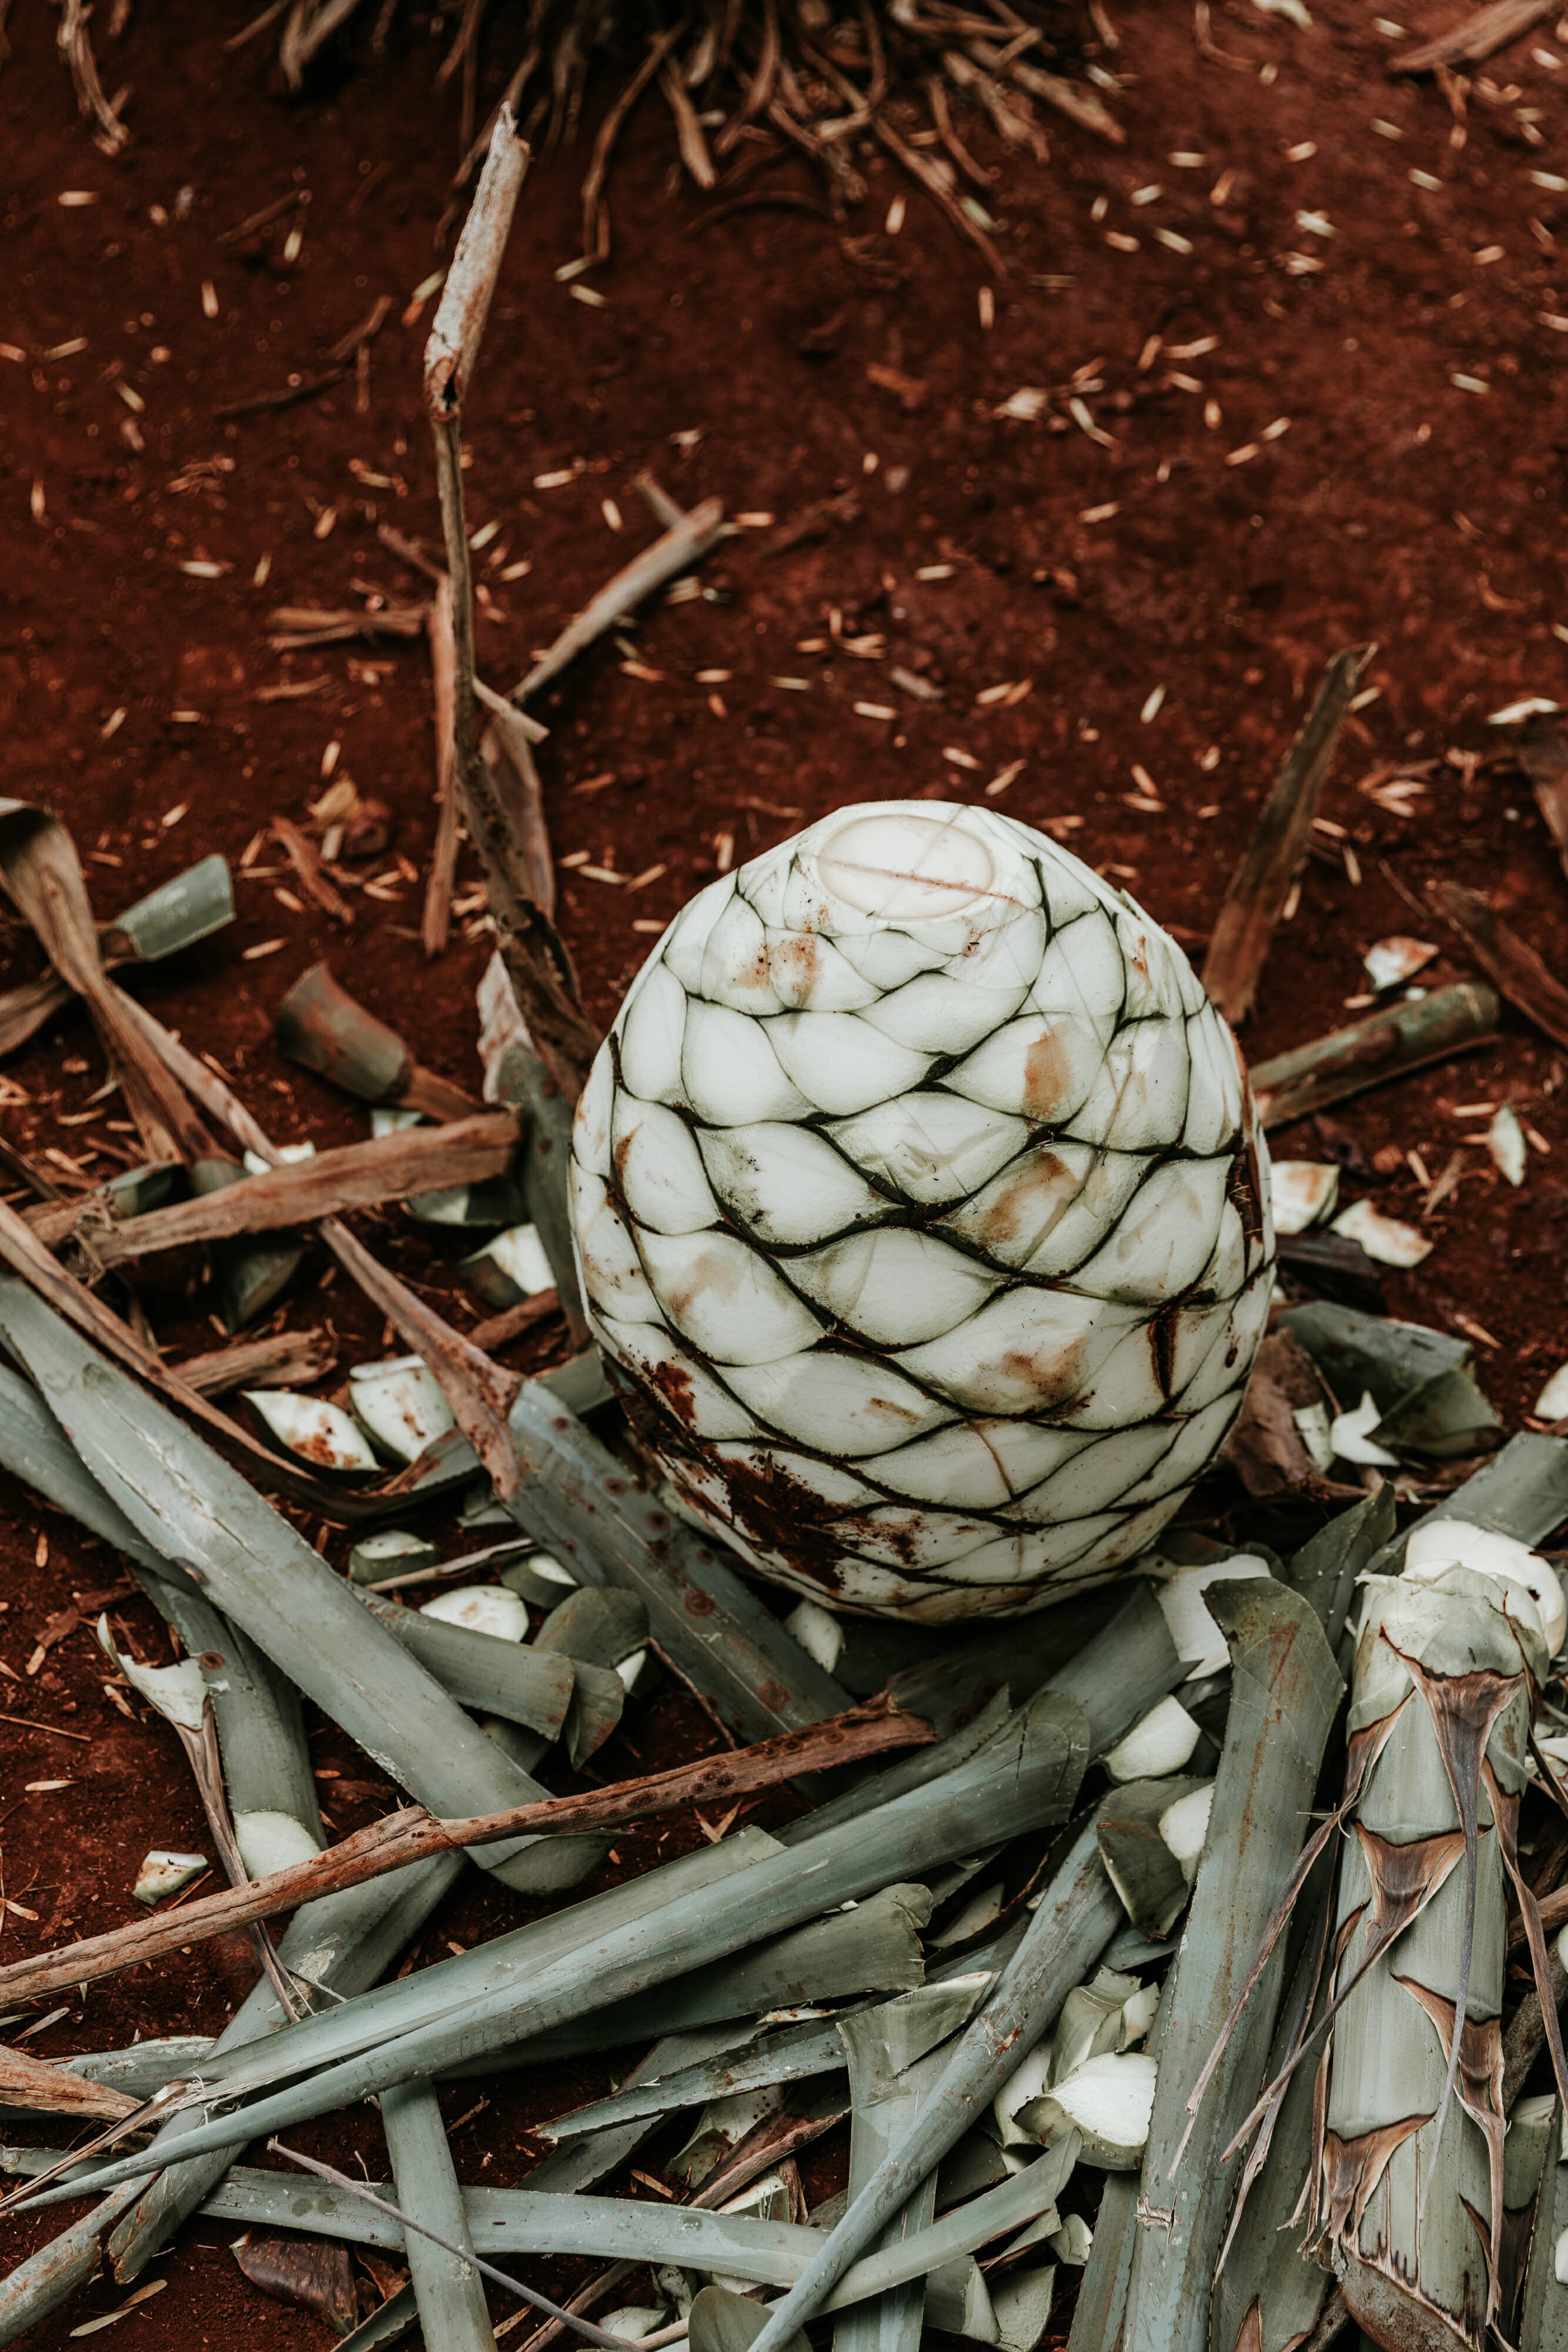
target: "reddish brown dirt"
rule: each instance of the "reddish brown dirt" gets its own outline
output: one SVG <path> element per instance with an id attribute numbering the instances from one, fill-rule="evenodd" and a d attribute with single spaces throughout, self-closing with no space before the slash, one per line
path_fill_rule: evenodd
<path id="1" fill-rule="evenodd" d="M 1055 828 L 1196 946 L 1318 671 L 1336 647 L 1375 637 L 1377 698 L 1354 717 L 1322 814 L 1350 839 L 1359 885 L 1329 833 L 1275 947 L 1246 1045 L 1259 1057 L 1336 1024 L 1374 938 L 1412 929 L 1442 944 L 1428 981 L 1469 969 L 1421 899 L 1437 873 L 1479 886 L 1563 967 L 1568 895 L 1528 792 L 1488 713 L 1563 683 L 1560 506 L 1568 425 L 1558 362 L 1568 220 L 1556 38 L 1547 28 L 1480 72 L 1462 144 L 1435 89 L 1384 79 L 1393 45 L 1350 0 L 1315 0 L 1310 32 L 1230 0 L 1213 17 L 1223 63 L 1199 53 L 1185 10 L 1120 10 L 1123 150 L 1055 124 L 1048 169 L 1001 157 L 983 123 L 964 135 L 991 166 L 1008 274 L 981 328 L 982 267 L 890 164 L 873 158 L 855 249 L 806 211 L 746 210 L 703 232 L 701 201 L 665 185 L 672 144 L 651 100 L 632 120 L 612 181 L 616 246 L 594 309 L 553 274 L 575 254 L 580 154 L 538 168 L 526 192 L 470 412 L 469 523 L 501 527 L 483 553 L 482 667 L 505 685 L 648 530 L 634 477 L 783 524 L 852 493 L 859 512 L 783 552 L 751 521 L 703 572 L 704 600 L 646 612 L 627 652 L 605 644 L 549 699 L 542 765 L 557 853 L 627 877 L 619 885 L 563 871 L 560 918 L 596 1016 L 607 1019 L 653 933 L 728 852 L 742 858 L 842 799 L 915 793 L 966 798 L 1020 762 L 998 805 Z M 160 1014 L 222 1059 L 280 1138 L 351 1139 L 361 1115 L 276 1057 L 270 1015 L 286 985 L 319 954 L 439 1070 L 476 1082 L 472 992 L 488 946 L 464 930 L 434 966 L 416 946 L 433 822 L 430 682 L 420 649 L 369 644 L 279 658 L 266 644 L 275 604 L 356 604 L 359 581 L 403 597 L 419 584 L 377 544 L 375 524 L 439 537 L 418 370 L 430 307 L 400 323 L 413 290 L 440 265 L 455 107 L 429 94 L 438 26 L 404 16 L 387 62 L 283 101 L 256 50 L 224 53 L 225 18 L 181 3 L 139 16 L 103 78 L 132 80 L 133 145 L 109 163 L 75 121 L 44 10 L 20 11 L 2 88 L 10 118 L 0 457 L 0 688 L 12 794 L 47 798 L 76 829 L 103 916 L 203 852 L 240 856 L 275 813 L 304 817 L 326 755 L 395 811 L 396 835 L 349 933 L 280 901 L 271 850 L 239 885 L 237 925 L 145 984 Z M 111 1564 L 31 1497 L 9 1495 L 0 1784 L 8 1950 L 113 1923 L 146 1846 L 202 1842 L 193 1796 L 161 1728 L 111 1710 L 85 1628 L 26 1673 L 37 1629 L 74 1594 L 117 1582 Z M 1337 1139 L 1382 1206 L 1413 1215 L 1421 1192 L 1392 1146 L 1437 1168 L 1480 1120 L 1455 1106 L 1511 1099 L 1546 1147 L 1514 1193 L 1475 1150 L 1427 1265 L 1385 1286 L 1397 1311 L 1482 1327 L 1481 1377 L 1513 1426 L 1563 1353 L 1563 1068 L 1548 1045 L 1513 1020 L 1500 1045 L 1352 1104 L 1281 1147 L 1315 1156 Z M 170 2283 L 120 2341 L 319 2346 L 324 2327 L 257 2295 L 202 2222 L 157 2269 Z M 205 1946 L 186 1963 L 101 1986 L 29 2046 L 48 2053 L 220 2024 L 250 1979 L 245 1949 Z M 76 1126 L 103 1073 L 83 1024 L 62 1018 L 10 1066 L 9 1137 L 100 1174 L 130 1155 L 112 1100 Z M 473 2178 L 507 2181 L 527 2170 L 526 2120 L 608 2083 L 608 2069 L 496 2096 L 457 2142 Z M 381 293 L 394 298 L 358 415 L 352 379 L 303 405 L 225 425 L 214 411 L 306 376 Z M 689 1751 L 706 1727 L 669 1691 L 599 1762 L 606 1774 Z M 181 1259 L 149 1274 L 144 1297 L 161 1339 L 193 1349 L 207 1331 L 195 1267 Z M 418 1947 L 423 1959 L 523 1915 L 473 1874 Z M 290 1319 L 335 1321 L 349 1357 L 380 1342 L 375 1322 L 315 1267 Z M 284 220 L 235 248 L 218 234 L 291 188 L 310 191 L 302 251 L 287 266 Z M 351 1828 L 381 1802 L 371 1767 L 319 1724 L 321 1769 L 359 1785 L 332 1814 Z M 1357 782 L 1406 761 L 1436 762 L 1408 819 L 1369 800 Z M 399 1268 L 445 1291 L 451 1251 L 379 1222 Z M 42 2352 L 120 2298 L 99 2281 L 27 2339 Z M 300 2136 L 380 2164 L 373 2118 Z M 997 417 L 1021 386 L 1056 389 L 1043 422 Z M 888 681 L 892 664 L 922 675 L 943 699 L 913 700 Z M 12 923 L 0 985 L 37 968 Z M 162 1639 L 139 1599 L 121 1612 L 147 1655 Z M 764 184 L 815 197 L 801 164 L 783 160 Z M 1412 30 L 1437 30 L 1453 0 L 1416 0 Z M 6 2231 L 18 2254 L 53 2230 L 47 2215 Z M 274 684 L 320 677 L 309 698 L 261 699 Z M 492 34 L 486 96 L 512 62 Z"/>

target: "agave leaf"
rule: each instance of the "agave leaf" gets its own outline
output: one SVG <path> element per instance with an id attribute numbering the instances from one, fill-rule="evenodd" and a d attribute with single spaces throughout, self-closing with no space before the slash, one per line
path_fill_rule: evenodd
<path id="1" fill-rule="evenodd" d="M 1287 1580 L 1308 1600 L 1322 1622 L 1337 1658 L 1358 1579 L 1373 1557 L 1391 1539 L 1396 1528 L 1396 1504 L 1392 1486 L 1384 1480 L 1374 1493 L 1333 1519 L 1291 1558 L 1286 1570 Z M 1348 1667 L 1348 1655 L 1341 1667 Z"/>
<path id="2" fill-rule="evenodd" d="M 840 2021 L 839 2031 L 848 2060 L 852 2101 L 849 2194 L 853 2198 L 915 2120 L 945 2063 L 940 2046 L 973 2009 L 973 1992 L 935 1986 Z M 925 2305 L 924 2290 L 915 2281 L 896 2293 L 858 2307 L 841 2318 L 833 2334 L 834 2352 L 919 2352 Z M 878 2249 L 894 2247 L 932 2223 L 937 2183 L 934 2170 L 880 2233 Z"/>
<path id="3" fill-rule="evenodd" d="M 548 1260 L 575 1346 L 584 1345 L 588 1336 L 572 1247 L 567 1195 L 574 1105 L 565 1098 L 534 1050 L 519 1014 L 498 952 L 486 969 L 477 993 L 484 1025 L 481 1046 L 486 1062 L 486 1099 L 517 1105 L 526 1114 L 521 1171 L 526 1211 Z"/>
<path id="4" fill-rule="evenodd" d="M 220 2063 L 225 2096 L 251 2092 L 313 2067 L 308 2077 L 245 2110 L 248 2130 L 272 2129 L 414 2074 L 439 2072 L 656 1985 L 684 1972 L 702 1952 L 721 1957 L 877 1889 L 898 1869 L 927 1869 L 970 1848 L 982 1820 L 988 1835 L 1010 1837 L 1064 1817 L 1087 1762 L 1082 1713 L 1053 1694 L 1042 1694 L 1029 1711 L 966 1766 L 792 1852 L 753 1831 L 446 1963 L 390 1990 L 405 2028 L 390 2039 L 385 1993 L 273 2035 L 266 2050 L 232 2066 Z M 1110 1936 L 1115 1906 L 1090 1838 L 1078 1841 L 1078 1877 L 1049 1889 L 1030 1928 L 1057 1968 L 1093 1944 L 1059 1984 L 1039 2032 Z M 698 1907 L 674 1887 L 705 1866 L 724 1879 Z M 186 2132 L 183 2152 L 193 2155 L 234 2126 L 226 2121 Z M 1003 1980 L 1016 1983 L 1028 1937 Z M 482 1989 L 458 1996 L 453 1971 Z M 1032 1966 L 1021 1972 L 1022 2000 L 1034 1989 Z M 948 2146 L 968 2118 L 959 2113 Z"/>
<path id="5" fill-rule="evenodd" d="M 1208 1606 L 1231 1644 L 1233 1693 L 1206 1846 L 1181 1946 L 1173 1967 L 1155 2100 L 1144 2169 L 1125 2324 L 1125 2352 L 1194 2352 L 1207 2341 L 1208 2301 L 1235 2173 L 1226 2179 L 1220 2152 L 1260 2084 L 1281 1988 L 1280 1965 L 1269 1962 L 1239 2027 L 1223 2042 L 1218 2065 L 1204 2067 L 1279 1900 L 1295 1873 L 1322 1753 L 1343 1691 L 1323 1629 L 1309 1605 L 1287 1586 L 1271 1580 L 1210 1589 Z M 1205 2096 L 1193 2109 L 1200 2069 L 1205 2076 Z"/>
<path id="6" fill-rule="evenodd" d="M 232 922 L 235 911 L 230 870 L 224 856 L 213 853 L 141 897 L 111 921 L 104 945 L 110 958 L 121 954 L 143 962 L 161 960 L 199 941 Z"/>
<path id="7" fill-rule="evenodd" d="M 1503 1422 L 1466 1370 L 1456 1367 L 1410 1392 L 1385 1415 L 1371 1433 L 1373 1444 L 1404 1455 L 1412 1454 L 1437 1461 L 1467 1457 L 1502 1444 Z"/>
<path id="8" fill-rule="evenodd" d="M 153 2039 L 119 2050 L 87 2053 L 53 2063 L 87 2081 L 145 2100 L 169 2082 L 183 2079 L 197 2068 L 214 2046 L 211 2036 L 187 2035 Z M 31 2110 L 0 2105 L 0 2120 L 12 2123 Z"/>
<path id="9" fill-rule="evenodd" d="M 1521 2352 L 1568 2352 L 1568 2279 L 1558 2269 L 1558 2252 L 1568 2227 L 1568 2165 L 1565 2161 L 1562 2105 L 1554 2110 L 1531 2233 L 1519 2337 Z"/>
<path id="10" fill-rule="evenodd" d="M 821 2232 L 802 2225 L 707 2210 L 704 2208 L 547 2192 L 467 2188 L 462 2202 L 472 2242 L 482 2257 L 502 2252 L 576 2255 L 720 2272 L 770 2286 L 788 2286 L 800 2276 L 821 2243 Z M 984 2195 L 853 2266 L 827 2302 L 828 2311 L 842 2311 L 929 2274 L 1021 2226 L 1050 2205 L 1061 2181 L 1061 2166 L 1048 2155 Z M 404 2236 L 397 2221 L 340 2189 L 274 2171 L 235 2166 L 225 2185 L 202 2207 L 209 2216 L 261 2226 L 305 2229 L 397 2252 Z M 385 2184 L 366 2183 L 384 2197 Z"/>
<path id="11" fill-rule="evenodd" d="M 422 2222 L 452 2245 L 472 2252 L 464 2202 L 434 2086 L 422 2080 L 403 2084 L 382 2096 L 382 2118 L 392 2169 L 395 2200 L 411 2219 Z M 445 2352 L 494 2352 L 495 2337 L 488 2315 L 483 2281 L 472 2264 L 415 2230 L 403 2231 L 403 2249 L 425 2341 Z"/>
<path id="12" fill-rule="evenodd" d="M 679 2108 L 771 2085 L 841 2071 L 846 2063 L 839 2031 L 841 2017 L 788 2027 L 731 2054 L 716 2056 L 669 2073 L 656 2071 L 646 2083 L 533 2126 L 534 2136 L 551 2147 L 622 2123 L 660 2116 Z"/>
<path id="13" fill-rule="evenodd" d="M 1329 2273 L 1304 2251 L 1309 2227 L 1297 2210 L 1306 2196 L 1316 2153 L 1313 2137 L 1313 2077 L 1310 2069 L 1298 2068 L 1270 2105 L 1241 2172 L 1212 2299 L 1208 2339 L 1209 2352 L 1288 2352 L 1312 2336 L 1330 2282 Z M 1308 2031 L 1315 2001 L 1321 1997 L 1333 1911 L 1332 1887 L 1326 1885 L 1318 1906 L 1318 1928 L 1299 1963 L 1291 1993 L 1282 2009 L 1267 2071 L 1276 2078 Z"/>
<path id="14" fill-rule="evenodd" d="M 1568 1440 L 1528 1431 L 1516 1433 L 1496 1455 L 1379 1552 L 1368 1565 L 1367 1574 L 1397 1574 L 1408 1535 L 1438 1520 L 1459 1519 L 1508 1535 L 1532 1546 L 1552 1532 L 1568 1514 Z"/>
<path id="15" fill-rule="evenodd" d="M 1051 2028 L 1067 1994 L 1096 1961 L 1114 1929 L 1118 1906 L 1101 1864 L 1092 1822 L 1080 1832 L 1047 1888 L 1012 1958 L 972 2021 L 957 2038 L 951 2056 L 921 2116 L 854 2199 L 804 2277 L 769 2319 L 764 2352 L 778 2352 L 789 2335 L 823 2307 L 836 2282 L 990 2102 L 1008 2076 Z"/>
<path id="16" fill-rule="evenodd" d="M 1372 1315 L 1331 1302 L 1316 1300 L 1287 1308 L 1278 1320 L 1312 1355 L 1345 1411 L 1352 1408 L 1368 1390 L 1383 1413 L 1390 1412 L 1412 1393 L 1448 1371 L 1468 1365 L 1473 1353 L 1469 1341 L 1419 1325 Z"/>
<path id="17" fill-rule="evenodd" d="M 552 1740 L 560 1734 L 573 1694 L 575 1673 L 570 1659 L 399 1606 L 387 1596 L 362 1594 L 365 1610 L 463 1706 L 517 1722 Z"/>
<path id="18" fill-rule="evenodd" d="M 17 1283 L 0 1284 L 0 1324 L 57 1412 L 91 1473 L 152 1542 L 166 1542 L 204 1578 L 212 1597 L 280 1669 L 432 1811 L 449 1815 L 524 1802 L 544 1792 L 487 1740 L 284 1518 L 217 1455 Z M 601 1840 L 583 1839 L 574 1853 L 534 1853 L 535 1841 L 475 1849 L 475 1858 L 517 1885 L 535 1884 L 540 1868 L 559 1886 L 563 1871 L 590 1869 L 604 1848 Z"/>
<path id="19" fill-rule="evenodd" d="M 1497 992 L 1484 982 L 1459 982 L 1437 989 L 1414 1003 L 1397 1003 L 1303 1045 L 1254 1065 L 1250 1076 L 1260 1118 L 1266 1129 L 1283 1125 L 1366 1088 L 1476 1045 L 1495 1034 L 1501 1012 Z"/>
<path id="20" fill-rule="evenodd" d="M 1066 2352 L 1111 2352 L 1118 2341 L 1133 2251 L 1138 2178 L 1134 2172 L 1107 2174 L 1088 2259 L 1082 2273 Z"/>
<path id="21" fill-rule="evenodd" d="M 637 1593 L 647 1606 L 651 1635 L 729 1727 L 747 1740 L 768 1737 L 843 1710 L 848 1696 L 794 1642 L 710 1543 L 681 1525 L 632 1483 L 622 1465 L 540 1383 L 525 1380 L 511 1412 L 511 1433 L 525 1471 L 522 1485 L 506 1502 L 515 1520 L 582 1584 L 612 1584 Z"/>
<path id="22" fill-rule="evenodd" d="M 1164 1938 L 1187 1899 L 1188 1883 L 1178 1860 L 1160 1832 L 1160 1821 L 1175 1803 L 1206 1786 L 1199 1779 L 1179 1777 L 1129 1782 L 1117 1788 L 1101 1805 L 1096 1822 L 1101 1859 L 1129 1919 L 1149 1938 Z"/>
<path id="23" fill-rule="evenodd" d="M 140 2172 L 0 2282 L 0 2340 L 7 2341 L 42 2318 L 99 2268 L 106 2238 L 120 2281 L 131 2280 L 226 2170 L 244 2138 L 197 2162 L 157 2174 L 149 2186 L 145 2156 Z M 285 1966 L 298 1966 L 320 1981 L 337 1983 L 350 1992 L 377 1977 L 438 1902 L 461 1867 L 457 1856 L 444 1855 L 300 1910 L 279 1947 Z M 226 2048 L 273 2030 L 285 2013 L 266 1979 L 256 1985 L 219 2041 Z"/>
<path id="24" fill-rule="evenodd" d="M 400 1102 L 444 1121 L 459 1118 L 477 1108 L 471 1097 L 455 1085 L 422 1068 L 402 1039 L 355 1001 L 338 982 L 325 963 L 317 963 L 299 977 L 278 1005 L 275 1033 L 280 1052 L 369 1103 Z"/>

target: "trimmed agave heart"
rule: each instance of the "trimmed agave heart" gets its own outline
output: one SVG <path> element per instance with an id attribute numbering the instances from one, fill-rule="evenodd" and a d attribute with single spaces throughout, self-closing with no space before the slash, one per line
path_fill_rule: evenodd
<path id="1" fill-rule="evenodd" d="M 1264 1329 L 1273 1254 L 1264 1151 L 1235 1043 L 1176 944 L 1130 900 L 1049 839 L 996 812 L 918 801 L 844 808 L 706 888 L 675 919 L 634 982 L 585 1090 L 573 1132 L 573 1218 L 583 1285 L 596 1334 L 647 1441 L 687 1506 L 765 1574 L 837 1609 L 938 1621 L 1030 1609 L 1108 1577 L 1147 1548 L 1226 1439 Z"/>

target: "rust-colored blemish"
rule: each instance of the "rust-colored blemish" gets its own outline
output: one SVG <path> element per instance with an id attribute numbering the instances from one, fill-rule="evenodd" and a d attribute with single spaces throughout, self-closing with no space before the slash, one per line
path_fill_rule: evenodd
<path id="1" fill-rule="evenodd" d="M 700 1300 L 706 1298 L 734 1303 L 738 1297 L 743 1277 L 741 1258 L 728 1251 L 704 1251 L 697 1255 L 680 1279 L 668 1286 L 665 1302 L 672 1319 L 680 1326 L 690 1308 Z"/>
<path id="2" fill-rule="evenodd" d="M 1062 1104 L 1068 1098 L 1071 1075 L 1070 1052 L 1064 1039 L 1049 1028 L 1042 1030 L 1025 1054 L 1022 1105 L 1029 1117 L 1047 1122 L 1060 1116 Z"/>
<path id="3" fill-rule="evenodd" d="M 995 1380 L 1017 1384 L 1029 1391 L 1031 1401 L 1042 1406 L 1053 1406 L 1066 1402 L 1079 1391 L 1084 1373 L 1085 1338 L 1082 1336 L 1064 1344 L 1047 1345 L 1043 1340 L 1038 1349 L 1012 1349 L 995 1359 L 988 1369 Z"/>
<path id="4" fill-rule="evenodd" d="M 682 1366 L 667 1361 L 653 1367 L 648 1375 L 650 1381 L 664 1402 L 686 1428 L 691 1429 L 695 1425 L 695 1402 L 694 1383 L 689 1373 Z"/>
<path id="5" fill-rule="evenodd" d="M 776 944 L 770 950 L 772 978 L 779 993 L 791 998 L 809 999 L 820 977 L 821 961 L 819 940 L 815 932 L 795 933 Z"/>
<path id="6" fill-rule="evenodd" d="M 1001 1253 L 1020 1241 L 1036 1247 L 1078 1192 L 1079 1185 L 1066 1161 L 1056 1152 L 1043 1149 L 1030 1153 L 1021 1167 L 996 1189 L 977 1225 L 975 1236 L 984 1249 Z"/>

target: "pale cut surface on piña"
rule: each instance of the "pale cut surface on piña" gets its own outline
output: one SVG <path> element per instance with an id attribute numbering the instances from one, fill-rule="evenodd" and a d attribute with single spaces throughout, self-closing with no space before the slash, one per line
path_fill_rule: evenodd
<path id="1" fill-rule="evenodd" d="M 571 1171 L 575 1234 L 591 1324 L 643 1434 L 688 1504 L 761 1572 L 835 1608 L 936 1621 L 1030 1610 L 1108 1577 L 1148 1547 L 1226 1439 L 1265 1327 L 1274 1255 L 1263 1147 L 1234 1042 L 1177 946 L 1139 908 L 1047 837 L 996 812 L 920 801 L 844 808 L 705 888 L 674 920 L 633 982 L 579 1106 Z"/>

